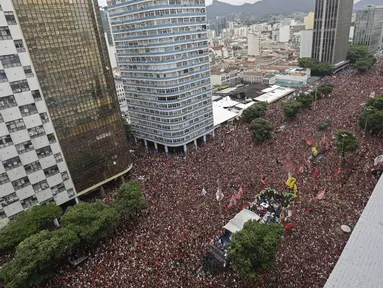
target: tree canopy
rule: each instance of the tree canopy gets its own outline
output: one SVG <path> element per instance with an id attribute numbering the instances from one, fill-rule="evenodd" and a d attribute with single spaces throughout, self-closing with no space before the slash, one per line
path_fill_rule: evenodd
<path id="1" fill-rule="evenodd" d="M 120 186 L 119 190 L 116 197 L 114 205 L 116 209 L 123 218 L 133 219 L 137 218 L 140 214 L 141 210 L 146 206 L 147 202 L 142 196 L 140 184 L 138 181 L 129 181 Z"/>
<path id="2" fill-rule="evenodd" d="M 48 278 L 61 259 L 70 252 L 71 248 L 79 242 L 79 238 L 77 237 L 76 233 L 66 228 L 60 230 L 54 231 L 43 230 L 36 234 L 31 236 L 22 242 L 17 247 L 14 259 L 4 265 L 0 270 L 0 280 L 6 283 L 6 288 L 20 288 L 31 287 Z"/>
<path id="3" fill-rule="evenodd" d="M 323 62 L 319 62 L 316 60 L 308 57 L 304 57 L 298 59 L 299 66 L 303 68 L 310 68 L 311 70 L 311 74 L 314 76 L 325 76 L 332 75 L 333 73 L 333 67 L 331 64 Z"/>
<path id="4" fill-rule="evenodd" d="M 368 70 L 375 64 L 376 60 L 376 58 L 368 52 L 368 46 L 358 45 L 350 45 L 348 49 L 347 58 L 353 65 L 354 68 L 356 69 L 360 72 L 364 72 Z"/>
<path id="5" fill-rule="evenodd" d="M 273 129 L 273 128 L 272 124 L 268 121 L 264 119 L 260 118 L 259 118 L 252 120 L 251 126 L 253 134 L 253 140 L 257 142 L 261 142 L 271 137 L 271 133 Z"/>
<path id="6" fill-rule="evenodd" d="M 47 205 L 38 205 L 34 206 L 27 210 L 20 213 L 15 219 L 10 221 L 7 225 L 0 230 L 0 250 L 10 249 L 16 247 L 19 243 L 42 230 L 49 229 L 47 230 L 54 229 L 54 225 L 53 220 L 61 216 L 62 214 L 62 209 L 54 204 Z"/>
<path id="7" fill-rule="evenodd" d="M 256 103 L 244 110 L 241 116 L 241 119 L 246 122 L 251 123 L 254 119 L 259 118 L 261 118 L 265 116 L 267 109 L 267 103 L 265 102 L 258 102 Z"/>
<path id="8" fill-rule="evenodd" d="M 296 117 L 297 113 L 298 113 L 301 107 L 301 103 L 297 101 L 289 100 L 291 101 L 286 101 L 282 103 L 282 105 L 285 117 L 288 118 L 292 118 Z"/>
<path id="9" fill-rule="evenodd" d="M 343 130 L 338 130 L 336 133 L 336 145 L 337 149 L 341 154 L 343 159 L 346 152 L 354 152 L 357 150 L 358 146 L 357 138 L 355 136 L 352 132 L 345 130 L 341 129 Z"/>
<path id="10" fill-rule="evenodd" d="M 373 99 L 369 99 L 365 104 L 365 108 L 361 115 L 360 115 L 358 123 L 360 128 L 364 131 L 369 132 L 374 135 L 379 136 L 383 136 L 383 95 L 381 95 Z"/>
<path id="11" fill-rule="evenodd" d="M 98 201 L 93 203 L 80 202 L 79 204 L 68 208 L 68 209 L 61 219 L 62 226 L 75 232 L 80 239 L 82 245 L 93 244 L 97 242 L 114 230 L 117 225 L 118 225 L 119 215 L 116 209 L 102 202 Z"/>
<path id="12" fill-rule="evenodd" d="M 243 276 L 252 277 L 256 276 L 256 269 L 263 269 L 274 265 L 276 261 L 276 252 L 280 242 L 281 237 L 284 233 L 284 229 L 281 224 L 275 223 L 267 225 L 255 221 L 249 220 L 244 225 L 242 230 L 233 234 L 231 243 L 229 249 L 229 258 L 234 269 Z"/>
<path id="13" fill-rule="evenodd" d="M 307 95 L 303 93 L 301 93 L 294 99 L 300 103 L 301 108 L 305 109 L 310 108 L 314 100 L 314 97 L 310 94 Z"/>

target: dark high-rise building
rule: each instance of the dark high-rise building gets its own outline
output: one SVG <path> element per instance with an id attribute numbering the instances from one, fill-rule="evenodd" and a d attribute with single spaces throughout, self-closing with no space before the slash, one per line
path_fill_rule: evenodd
<path id="1" fill-rule="evenodd" d="M 313 58 L 321 62 L 325 62 L 333 64 L 337 64 L 345 61 L 348 49 L 348 42 L 351 23 L 353 4 L 353 0 L 315 0 L 315 7 L 314 26 L 313 35 L 313 41 L 312 58 Z"/>
<path id="2" fill-rule="evenodd" d="M 104 183 L 125 173 L 130 169 L 131 162 L 127 143 L 106 47 L 97 0 L 41 0 L 37 1 L 23 0 L 13 0 L 14 8 L 18 18 L 41 88 L 54 127 L 77 192 L 81 194 L 99 187 Z"/>

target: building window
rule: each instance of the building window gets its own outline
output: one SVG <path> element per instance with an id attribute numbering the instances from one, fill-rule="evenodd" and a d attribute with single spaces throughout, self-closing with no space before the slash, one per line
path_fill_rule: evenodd
<path id="1" fill-rule="evenodd" d="M 10 31 L 8 27 L 0 27 L 0 40 L 8 40 L 12 39 Z"/>
<path id="2" fill-rule="evenodd" d="M 8 96 L 0 97 L 0 110 L 7 108 L 13 107 L 18 105 L 17 104 L 13 95 Z"/>
<path id="3" fill-rule="evenodd" d="M 30 185 L 30 183 L 28 177 L 23 177 L 23 178 L 13 181 L 12 184 L 14 188 L 16 191 Z"/>
<path id="4" fill-rule="evenodd" d="M 34 195 L 32 196 L 22 200 L 20 200 L 20 202 L 22 205 L 23 209 L 26 209 L 37 204 L 38 202 L 37 197 Z"/>
<path id="5" fill-rule="evenodd" d="M 2 211 L 4 210 L 0 210 L 0 220 L 2 220 L 6 218 L 8 217 L 6 216 L 5 212 Z M 0 12 L 1 10 L 1 5 L 0 7 Z"/>
<path id="6" fill-rule="evenodd" d="M 61 174 L 63 181 L 69 180 L 69 175 L 67 171 L 63 172 Z"/>
<path id="7" fill-rule="evenodd" d="M 47 136 L 50 144 L 52 144 L 56 142 L 56 139 L 53 133 L 49 134 Z"/>
<path id="8" fill-rule="evenodd" d="M 17 54 L 14 54 L 10 55 L 6 55 L 0 56 L 0 59 L 4 68 L 16 67 L 21 66 L 21 63 L 18 55 Z"/>
<path id="9" fill-rule="evenodd" d="M 25 52 L 26 50 L 25 48 L 22 40 L 14 40 L 14 42 L 16 49 L 18 53 Z"/>
<path id="10" fill-rule="evenodd" d="M 3 117 L 0 113 L 0 123 L 3 123 L 4 121 Z"/>
<path id="11" fill-rule="evenodd" d="M 48 156 L 53 154 L 53 153 L 50 146 L 47 146 L 36 150 L 36 153 L 39 159 L 44 158 Z"/>
<path id="12" fill-rule="evenodd" d="M 36 106 L 33 102 L 32 104 L 24 105 L 19 107 L 20 111 L 22 116 L 24 117 L 38 113 Z"/>
<path id="13" fill-rule="evenodd" d="M 27 141 L 16 145 L 15 144 L 16 149 L 19 154 L 22 154 L 29 151 L 32 151 L 34 148 L 30 140 Z"/>
<path id="14" fill-rule="evenodd" d="M 3 173 L 1 174 L 0 175 L 0 185 L 7 183 L 10 181 L 8 176 L 7 173 Z"/>
<path id="15" fill-rule="evenodd" d="M 30 90 L 29 85 L 27 81 L 28 80 L 22 80 L 18 81 L 10 82 L 10 85 L 12 89 L 13 93 L 19 93 L 23 92 L 28 91 Z"/>
<path id="16" fill-rule="evenodd" d="M 0 70 L 0 83 L 3 82 L 7 82 L 8 80 L 4 70 Z"/>
<path id="17" fill-rule="evenodd" d="M 14 193 L 10 194 L 1 198 L 0 199 L 0 204 L 4 207 L 9 205 L 13 203 L 18 201 L 19 200 L 16 194 L 17 193 Z"/>
<path id="18" fill-rule="evenodd" d="M 57 165 L 56 165 L 49 167 L 45 169 L 44 168 L 44 173 L 46 177 L 50 177 L 58 173 L 59 173 L 59 169 L 58 169 Z"/>
<path id="19" fill-rule="evenodd" d="M 44 124 L 46 123 L 50 121 L 49 120 L 48 116 L 46 112 L 42 113 L 40 113 L 40 117 L 42 121 L 43 125 Z"/>
<path id="20" fill-rule="evenodd" d="M 45 131 L 42 125 L 28 129 L 28 132 L 31 139 L 44 135 L 45 135 Z"/>
<path id="21" fill-rule="evenodd" d="M 25 129 L 26 128 L 23 119 L 18 119 L 13 121 L 7 122 L 6 121 L 6 125 L 8 129 L 8 130 L 10 133 Z"/>
<path id="22" fill-rule="evenodd" d="M 57 164 L 58 163 L 63 161 L 63 159 L 61 153 L 58 153 L 54 154 L 54 156 Z"/>
<path id="23" fill-rule="evenodd" d="M 31 66 L 23 66 L 24 71 L 27 78 L 32 77 L 35 75 L 33 74 Z"/>
<path id="24" fill-rule="evenodd" d="M 75 196 L 75 193 L 73 188 L 69 189 L 68 189 L 67 193 L 69 198 L 71 198 Z"/>
<path id="25" fill-rule="evenodd" d="M 44 181 L 41 181 L 37 183 L 32 185 L 34 192 L 40 192 L 44 190 L 49 188 L 49 186 L 46 180 L 42 180 Z"/>
<path id="26" fill-rule="evenodd" d="M 4 167 L 6 171 L 16 168 L 22 165 L 20 158 L 18 156 L 4 161 L 2 162 Z"/>
<path id="27" fill-rule="evenodd" d="M 42 100 L 42 98 L 39 90 L 35 90 L 31 91 L 31 92 L 35 102 Z"/>
<path id="28" fill-rule="evenodd" d="M 55 186 L 51 187 L 51 189 L 53 196 L 57 195 L 57 194 L 62 192 L 66 190 L 64 183 L 61 183 Z"/>
<path id="29" fill-rule="evenodd" d="M 4 10 L 4 15 L 8 25 L 17 25 L 17 23 L 13 12 L 5 11 Z"/>
<path id="30" fill-rule="evenodd" d="M 38 171 L 42 169 L 41 165 L 39 161 L 34 161 L 36 162 L 33 162 L 24 166 L 25 170 L 27 174 L 30 174 L 34 172 Z"/>
<path id="31" fill-rule="evenodd" d="M 0 148 L 3 148 L 8 146 L 13 145 L 12 139 L 11 139 L 10 135 L 4 135 L 6 136 L 1 136 L 0 139 Z"/>

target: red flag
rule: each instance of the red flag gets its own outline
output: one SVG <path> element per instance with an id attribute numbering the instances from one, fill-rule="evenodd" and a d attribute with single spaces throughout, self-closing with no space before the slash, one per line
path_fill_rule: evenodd
<path id="1" fill-rule="evenodd" d="M 295 227 L 297 226 L 292 223 L 290 223 L 285 226 L 284 227 L 285 231 L 289 231 L 293 229 L 293 228 L 297 228 Z"/>
<path id="2" fill-rule="evenodd" d="M 316 177 L 319 177 L 319 169 L 320 168 L 316 167 L 313 174 L 315 178 Z"/>
<path id="3" fill-rule="evenodd" d="M 267 182 L 264 175 L 262 173 L 261 180 L 261 181 L 263 185 L 267 185 Z"/>
<path id="4" fill-rule="evenodd" d="M 236 199 L 239 200 L 241 199 L 244 193 L 242 185 L 240 185 L 240 187 L 236 196 L 237 196 Z"/>
<path id="5" fill-rule="evenodd" d="M 310 146 L 312 146 L 312 144 L 313 144 L 311 140 L 307 139 L 305 139 L 306 143 Z"/>
<path id="6" fill-rule="evenodd" d="M 300 174 L 304 173 L 304 164 L 306 163 L 301 164 L 299 167 L 298 167 L 296 171 L 298 173 L 296 174 Z"/>

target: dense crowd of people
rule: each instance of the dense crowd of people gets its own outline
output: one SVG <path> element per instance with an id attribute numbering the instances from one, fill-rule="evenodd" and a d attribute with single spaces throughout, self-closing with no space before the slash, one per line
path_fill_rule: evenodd
<path id="1" fill-rule="evenodd" d="M 144 194 L 149 203 L 139 223 L 127 223 L 90 253 L 87 261 L 78 267 L 63 266 L 45 287 L 60 285 L 67 287 L 150 287 L 304 287 L 322 287 L 334 266 L 349 236 L 339 229 L 344 224 L 354 227 L 376 183 L 376 179 L 371 174 L 374 158 L 383 153 L 383 140 L 363 134 L 357 126 L 357 119 L 363 108 L 362 103 L 374 93 L 379 96 L 383 91 L 382 62 L 366 74 L 355 74 L 348 71 L 323 79 L 322 83 L 332 83 L 336 87 L 329 97 L 316 101 L 311 110 L 300 111 L 296 119 L 286 121 L 280 103 L 270 104 L 265 118 L 272 122 L 275 128 L 271 139 L 261 144 L 253 142 L 249 125 L 240 122 L 220 127 L 205 145 L 201 145 L 196 149 L 190 146 L 187 158 L 180 154 L 173 154 L 168 157 L 164 154 L 145 150 L 143 144 L 133 148 L 134 167 L 130 177 L 141 181 Z M 261 272 L 256 280 L 240 279 L 232 269 L 213 278 L 201 268 L 201 260 L 207 246 L 222 230 L 223 225 L 241 210 L 241 204 L 227 209 L 233 191 L 231 187 L 243 185 L 244 199 L 251 200 L 265 187 L 271 187 L 279 191 L 287 191 L 285 182 L 289 176 L 296 177 L 298 191 L 291 208 L 292 212 L 288 220 L 296 228 L 284 235 L 277 254 L 278 265 L 274 268 Z M 339 170 L 339 154 L 335 147 L 334 132 L 341 127 L 351 131 L 358 137 L 359 147 L 356 152 L 347 154 L 343 167 Z M 305 140 L 309 139 L 315 144 L 324 138 L 328 139 L 329 148 L 319 162 L 303 169 L 297 169 L 312 153 Z M 327 131 L 318 131 L 317 123 L 324 120 L 331 120 L 332 124 Z M 220 209 L 216 194 L 218 180 L 222 187 L 224 198 Z M 323 195 L 315 201 L 311 201 L 321 190 Z M 203 195 L 201 186 L 207 193 Z"/>

